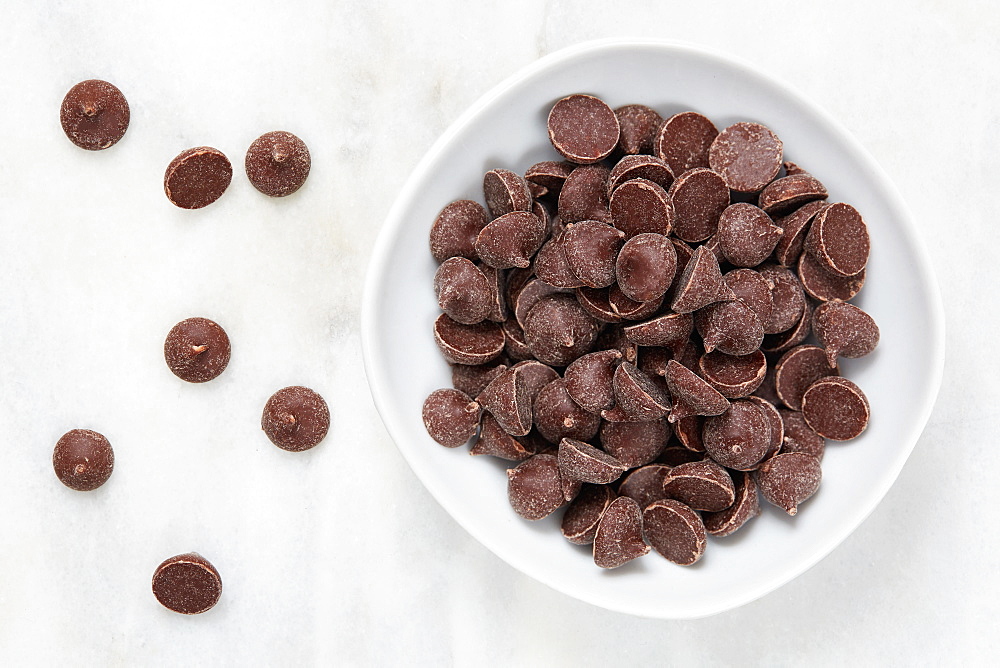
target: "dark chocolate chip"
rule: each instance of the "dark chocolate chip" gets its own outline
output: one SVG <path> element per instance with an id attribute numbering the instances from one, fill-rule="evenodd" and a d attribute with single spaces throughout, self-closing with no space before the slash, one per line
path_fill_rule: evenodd
<path id="1" fill-rule="evenodd" d="M 478 404 L 495 417 L 502 428 L 513 436 L 525 436 L 532 428 L 532 403 L 531 388 L 528 384 L 529 377 L 522 368 L 512 367 L 499 375 L 475 398 Z"/>
<path id="2" fill-rule="evenodd" d="M 152 580 L 152 590 L 154 595 L 163 606 L 175 612 L 186 614 L 197 614 L 205 612 L 217 604 L 222 592 L 222 581 L 217 569 L 201 555 L 193 552 L 172 557 L 161 563 L 155 571 Z"/>
<path id="3" fill-rule="evenodd" d="M 775 220 L 775 224 L 783 229 L 782 237 L 776 246 L 774 251 L 775 259 L 782 265 L 788 267 L 794 267 L 802 253 L 804 240 L 811 222 L 817 213 L 825 209 L 829 204 L 823 201 L 814 201 L 806 204 L 782 217 Z"/>
<path id="4" fill-rule="evenodd" d="M 657 553 L 672 562 L 681 565 L 692 565 L 703 557 L 707 539 L 705 528 L 701 518 L 696 512 L 679 501 L 672 499 L 661 499 L 650 504 L 642 513 L 642 521 L 645 538 Z"/>
<path id="5" fill-rule="evenodd" d="M 676 499 L 694 510 L 713 512 L 718 512 L 730 507 L 735 499 L 735 489 L 732 479 L 725 469 L 711 460 L 682 464 L 673 468 L 663 482 L 665 498 Z"/>
<path id="6" fill-rule="evenodd" d="M 660 128 L 655 141 L 656 154 L 670 166 L 676 176 L 688 170 L 696 168 L 705 168 L 709 166 L 709 149 L 718 132 L 716 126 L 705 116 L 696 112 L 690 111 L 676 114 L 667 119 Z"/>
<path id="7" fill-rule="evenodd" d="M 627 474 L 622 480 L 619 486 L 619 495 L 626 496 L 635 500 L 641 510 L 654 502 L 666 498 L 663 485 L 664 480 L 670 473 L 672 467 L 662 464 L 651 464 L 636 469 Z"/>
<path id="8" fill-rule="evenodd" d="M 764 329 L 756 312 L 743 301 L 733 300 L 709 304 L 695 313 L 694 319 L 695 327 L 702 338 L 704 348 L 708 353 L 717 350 L 732 355 L 749 355 L 760 347 L 764 336 Z"/>
<path id="9" fill-rule="evenodd" d="M 257 138 L 249 147 L 245 157 L 245 171 L 252 185 L 260 192 L 271 197 L 282 197 L 290 195 L 300 189 L 308 177 L 311 166 L 311 156 L 304 142 L 294 134 L 284 131 L 271 131 Z"/>
<path id="10" fill-rule="evenodd" d="M 703 241 L 715 234 L 721 214 L 730 205 L 730 192 L 723 177 L 709 169 L 701 168 L 679 173 L 668 192 L 674 211 L 674 234 L 682 240 L 691 243 Z"/>
<path id="11" fill-rule="evenodd" d="M 438 443 L 451 448 L 458 447 L 469 441 L 475 434 L 480 422 L 481 406 L 467 394 L 457 389 L 446 388 L 436 390 L 429 395 L 423 404 L 422 417 L 424 425 L 429 435 Z M 299 425 L 295 415 L 289 412 L 282 416 L 276 409 L 269 412 L 266 407 L 263 425 L 266 432 L 269 428 L 276 433 L 276 437 L 283 442 L 290 439 L 294 434 L 294 428 Z M 296 449 L 286 447 L 273 439 L 276 445 L 285 449 Z"/>
<path id="12" fill-rule="evenodd" d="M 807 424 L 801 412 L 784 409 L 778 409 L 782 418 L 784 431 L 784 437 L 781 452 L 803 452 L 822 460 L 825 450 L 825 439 L 814 431 Z"/>
<path id="13" fill-rule="evenodd" d="M 665 190 L 669 189 L 674 179 L 674 174 L 668 165 L 663 161 L 651 155 L 626 155 L 611 170 L 608 182 L 608 190 L 609 198 L 617 187 L 630 180 L 638 178 L 642 178 L 657 184 Z"/>
<path id="14" fill-rule="evenodd" d="M 819 487 L 822 475 L 819 460 L 812 456 L 801 452 L 794 452 L 775 455 L 766 461 L 756 473 L 757 482 L 764 498 L 793 516 L 797 514 L 799 505 L 815 494 Z"/>
<path id="15" fill-rule="evenodd" d="M 430 246 L 433 257 L 440 263 L 451 257 L 459 256 L 478 261 L 478 255 L 475 249 L 475 243 L 479 234 L 489 221 L 484 207 L 478 203 L 470 200 L 457 200 L 446 205 L 436 218 L 430 232 Z"/>
<path id="16" fill-rule="evenodd" d="M 741 399 L 732 401 L 728 410 L 722 415 L 706 418 L 703 433 L 703 443 L 710 456 L 718 463 L 728 468 L 745 471 L 755 468 L 762 460 L 768 451 L 772 436 L 770 424 L 762 409 L 752 401 Z"/>
<path id="17" fill-rule="evenodd" d="M 736 299 L 741 301 L 755 311 L 762 324 L 769 322 L 774 308 L 774 304 L 770 286 L 766 279 L 758 272 L 752 269 L 742 268 L 727 272 L 723 277 L 725 283 L 733 293 Z"/>
<path id="18" fill-rule="evenodd" d="M 624 327 L 623 331 L 626 338 L 636 344 L 642 346 L 677 346 L 688 340 L 694 328 L 694 318 L 691 314 L 673 313 L 668 313 L 647 321 Z"/>
<path id="19" fill-rule="evenodd" d="M 827 190 L 821 182 L 811 175 L 803 173 L 790 175 L 777 179 L 766 186 L 759 196 L 759 206 L 771 216 L 783 216 L 809 202 L 826 199 L 828 195 Z"/>
<path id="20" fill-rule="evenodd" d="M 723 280 L 716 256 L 704 246 L 700 246 L 695 251 L 677 282 L 676 291 L 671 307 L 677 313 L 691 313 L 717 301 L 733 300 L 735 296 Z"/>
<path id="21" fill-rule="evenodd" d="M 330 413 L 325 400 L 316 392 L 308 388 L 300 386 L 290 386 L 277 391 L 266 401 L 261 420 L 262 428 L 270 440 L 278 447 L 284 450 L 296 452 L 311 449 L 320 443 L 327 434 L 330 424 Z M 477 405 L 471 431 L 462 442 L 467 441 L 475 431 L 478 421 L 478 407 Z M 443 426 L 443 412 L 437 414 L 437 427 L 444 431 L 449 428 Z M 430 433 L 431 427 L 428 421 L 428 405 L 425 401 L 424 410 L 424 421 Z M 467 395 L 463 395 L 466 402 L 471 402 Z M 437 392 L 448 392 L 446 389 Z"/>
<path id="22" fill-rule="evenodd" d="M 92 79 L 83 81 L 73 86 L 64 97 L 60 110 L 60 119 L 62 127 L 68 138 L 78 147 L 88 150 L 100 150 L 108 148 L 118 142 L 126 132 L 130 121 L 130 111 L 129 106 L 122 92 L 111 83 L 101 80 Z"/>
<path id="23" fill-rule="evenodd" d="M 630 299 L 639 302 L 646 302 L 663 297 L 669 288 L 676 273 L 677 259 L 675 247 L 665 235 L 652 233 L 642 233 L 634 236 L 623 245 L 618 254 L 615 266 L 615 279 L 623 294 Z"/>
<path id="24" fill-rule="evenodd" d="M 850 380 L 836 376 L 829 376 L 820 379 L 810 385 L 803 396 L 801 407 L 803 416 L 807 424 L 819 435 L 832 440 L 843 441 L 852 439 L 858 436 L 867 428 L 870 416 L 870 406 L 867 398 L 857 385 Z"/>
<path id="25" fill-rule="evenodd" d="M 705 513 L 703 519 L 706 530 L 709 534 L 719 537 L 729 536 L 748 522 L 760 514 L 760 509 L 756 483 L 752 474 L 741 472 L 734 472 L 733 479 L 735 490 L 735 498 L 733 504 L 727 509 L 719 512 Z"/>
<path id="26" fill-rule="evenodd" d="M 567 366 L 564 373 L 565 387 L 571 398 L 583 409 L 595 414 L 612 407 L 614 400 L 612 381 L 616 366 L 623 356 L 617 349 L 598 351 L 582 355 Z"/>
<path id="27" fill-rule="evenodd" d="M 516 267 L 528 268 L 532 257 L 545 241 L 546 232 L 544 223 L 533 213 L 522 211 L 515 211 L 496 218 L 481 230 L 475 242 L 475 250 L 482 261 L 489 266 L 501 269 Z"/>
<path id="28" fill-rule="evenodd" d="M 803 252 L 799 258 L 797 268 L 798 276 L 805 291 L 812 297 L 820 301 L 848 301 L 859 293 L 864 284 L 866 275 L 865 269 L 853 276 L 847 277 L 837 276 L 827 271 L 808 253 Z"/>
<path id="29" fill-rule="evenodd" d="M 628 468 L 633 468 L 647 464 L 653 461 L 659 456 L 669 439 L 671 431 L 666 420 L 658 419 L 644 422 L 604 422 L 600 427 L 600 439 L 603 449 Z"/>
<path id="30" fill-rule="evenodd" d="M 582 441 L 586 441 L 596 436 L 600 423 L 600 416 L 585 410 L 573 400 L 566 387 L 565 381 L 561 378 L 556 378 L 549 383 L 538 393 L 533 405 L 533 420 L 540 434 L 547 440 L 553 443 L 559 443 L 564 437 Z"/>
<path id="31" fill-rule="evenodd" d="M 599 164 L 579 167 L 568 176 L 558 196 L 558 213 L 561 223 L 566 224 L 586 220 L 598 220 L 610 223 L 609 202 L 607 187 L 610 171 L 604 166 Z"/>
<path id="32" fill-rule="evenodd" d="M 164 343 L 164 355 L 167 366 L 176 376 L 186 381 L 196 383 L 206 382 L 215 378 L 223 372 L 230 361 L 231 347 L 229 337 L 220 325 L 206 318 L 194 317 L 177 323 L 169 332 Z"/>
<path id="33" fill-rule="evenodd" d="M 703 416 L 723 414 L 729 407 L 729 402 L 721 393 L 687 367 L 675 360 L 671 360 L 667 365 L 666 382 L 673 400 L 673 406 L 668 419 L 671 423 L 675 423 L 691 416 L 699 415 Z"/>
<path id="34" fill-rule="evenodd" d="M 817 380 L 825 376 L 839 375 L 839 370 L 829 366 L 825 352 L 819 347 L 808 345 L 801 345 L 786 352 L 775 365 L 775 389 L 782 402 L 789 408 L 801 411 L 803 396 L 807 389 Z"/>
<path id="35" fill-rule="evenodd" d="M 853 276 L 864 270 L 867 264 L 870 251 L 870 241 L 866 223 L 858 211 L 850 204 L 836 203 L 819 212 L 814 219 L 804 242 L 804 250 L 812 255 L 822 267 L 832 274 L 843 277 Z"/>
<path id="36" fill-rule="evenodd" d="M 167 167 L 164 178 L 164 188 L 167 198 L 176 206 L 186 209 L 196 209 L 204 207 L 216 201 L 223 194 L 230 184 L 232 176 L 232 167 L 227 157 L 220 151 L 214 148 L 203 146 L 188 149 L 180 153 Z"/>
<path id="37" fill-rule="evenodd" d="M 772 222 L 771 217 L 761 209 L 749 203 L 741 202 L 730 205 L 722 213 L 719 220 L 717 237 L 720 248 L 725 258 L 732 264 L 739 267 L 754 267 L 760 264 L 771 254 L 778 242 L 782 238 L 783 230 Z"/>
<path id="38" fill-rule="evenodd" d="M 470 449 L 470 455 L 488 455 L 511 461 L 522 461 L 533 454 L 521 441 L 506 432 L 491 414 L 485 413 L 482 417 L 479 437 Z"/>
<path id="39" fill-rule="evenodd" d="M 745 397 L 753 393 L 763 381 L 768 367 L 765 355 L 759 350 L 746 355 L 735 356 L 716 350 L 703 355 L 699 362 L 700 375 L 706 382 L 728 399 Z"/>
<path id="40" fill-rule="evenodd" d="M 485 320 L 491 309 L 492 298 L 489 284 L 485 275 L 468 259 L 461 257 L 452 257 L 443 262 L 435 273 L 433 285 L 440 309 L 458 323 L 470 325 Z"/>
<path id="41" fill-rule="evenodd" d="M 569 161 L 580 164 L 588 164 L 595 163 L 609 156 L 619 142 L 620 126 L 614 111 L 600 99 L 590 95 L 574 94 L 559 100 L 550 111 L 547 122 L 549 137 L 554 148 Z"/>
<path id="42" fill-rule="evenodd" d="M 648 375 L 641 371 L 632 363 L 622 362 L 615 371 L 612 384 L 617 406 L 629 419 L 620 421 L 640 422 L 654 420 L 664 416 L 670 409 L 670 402 L 668 396 Z M 607 410 L 601 414 L 607 419 Z"/>
<path id="43" fill-rule="evenodd" d="M 508 483 L 508 499 L 515 512 L 522 517 L 529 520 L 538 520 L 547 516 L 566 503 L 562 479 L 560 475 L 556 456 L 548 454 L 536 454 L 521 463 L 515 468 L 507 469 Z"/>
<path id="44" fill-rule="evenodd" d="M 484 194 L 487 207 L 493 217 L 499 217 L 514 211 L 531 211 L 533 199 L 526 180 L 517 174 L 507 169 L 493 169 L 484 174 L 483 185 Z"/>
<path id="45" fill-rule="evenodd" d="M 713 141 L 709 153 L 709 163 L 712 169 L 722 175 L 731 190 L 742 193 L 752 193 L 760 191 L 775 178 L 781 168 L 783 147 L 780 139 L 768 128 L 758 123 L 740 122 L 725 128 Z"/>
<path id="46" fill-rule="evenodd" d="M 838 356 L 848 358 L 859 358 L 870 354 L 878 344 L 880 336 L 879 328 L 869 314 L 853 305 L 842 302 L 827 302 L 818 307 L 813 314 L 812 327 L 821 345 L 825 347 L 827 358 L 832 368 L 836 366 Z"/>
<path id="47" fill-rule="evenodd" d="M 673 207 L 665 189 L 655 182 L 642 178 L 634 178 L 619 185 L 611 194 L 609 208 L 614 226 L 623 231 L 628 238 L 645 233 L 654 233 L 667 236 L 673 228 L 675 215 Z"/>
<path id="48" fill-rule="evenodd" d="M 72 489 L 80 491 L 91 491 L 103 485 L 111 476 L 114 466 L 114 453 L 111 445 L 105 436 L 95 431 L 84 429 L 73 429 L 61 436 L 54 447 L 52 459 L 54 471 L 61 482 Z"/>
<path id="49" fill-rule="evenodd" d="M 466 325 L 456 322 L 446 314 L 441 314 L 436 320 L 434 326 L 434 336 L 440 351 L 447 361 L 458 364 L 478 365 L 487 363 L 499 356 L 504 351 L 505 337 L 504 332 L 498 324 L 489 321 L 485 321 L 472 325 Z"/>
<path id="50" fill-rule="evenodd" d="M 619 122 L 620 130 L 619 149 L 627 155 L 646 154 L 652 153 L 655 138 L 663 120 L 659 113 L 647 106 L 639 104 L 629 104 L 613 110 Z"/>
<path id="51" fill-rule="evenodd" d="M 801 284 L 793 273 L 786 268 L 775 265 L 766 265 L 759 269 L 760 274 L 768 283 L 771 289 L 773 304 L 771 319 L 763 323 L 765 334 L 774 334 L 784 332 L 794 327 L 800 320 L 805 309 L 806 302 L 805 297 Z"/>
<path id="52" fill-rule="evenodd" d="M 627 497 L 617 497 L 606 509 L 599 522 L 593 546 L 594 563 L 602 568 L 616 568 L 648 553 L 650 548 L 643 540 L 642 512 L 634 500 Z"/>
<path id="53" fill-rule="evenodd" d="M 567 226 L 562 242 L 563 248 L 570 271 L 586 286 L 592 288 L 601 288 L 610 286 L 615 280 L 615 263 L 626 236 L 623 232 L 608 224 L 592 220 L 573 223 Z"/>
<path id="54" fill-rule="evenodd" d="M 556 294 L 542 298 L 529 312 L 526 318 L 524 330 L 526 341 L 536 359 L 550 365 L 562 367 L 590 350 L 598 334 L 599 324 L 580 305 L 572 295 L 564 294 Z"/>
<path id="55" fill-rule="evenodd" d="M 558 458 L 560 474 L 565 478 L 593 484 L 608 484 L 618 479 L 627 468 L 619 462 L 616 458 L 597 448 L 579 440 L 568 438 L 564 438 L 559 441 Z"/>
<path id="56" fill-rule="evenodd" d="M 588 545 L 594 542 L 600 520 L 607 508 L 615 498 L 615 493 L 606 485 L 592 485 L 588 484 L 583 486 L 581 490 L 570 504 L 562 518 L 561 529 L 565 538 L 574 544 Z"/>

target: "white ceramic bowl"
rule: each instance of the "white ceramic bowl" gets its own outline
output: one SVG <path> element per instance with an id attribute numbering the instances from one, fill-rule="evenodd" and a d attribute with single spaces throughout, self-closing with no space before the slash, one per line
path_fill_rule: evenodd
<path id="1" fill-rule="evenodd" d="M 386 219 L 371 260 L 363 300 L 363 347 L 368 378 L 377 409 L 401 453 L 434 497 L 469 533 L 512 566 L 559 591 L 609 609 L 656 618 L 692 618 L 716 613 L 754 600 L 805 571 L 841 543 L 877 505 L 896 478 L 926 423 L 938 391 L 943 365 L 943 314 L 931 269 L 904 202 L 873 159 L 834 119 L 785 85 L 734 59 L 691 46 L 658 42 L 599 42 L 571 48 L 538 60 L 485 95 L 449 128 L 416 168 Z M 428 248 L 428 231 L 438 211 L 449 202 L 463 197 L 482 201 L 482 173 L 501 166 L 521 173 L 534 162 L 558 158 L 547 140 L 545 117 L 555 100 L 577 91 L 595 94 L 614 107 L 628 103 L 647 103 L 665 116 L 690 108 L 704 113 L 721 128 L 740 120 L 760 121 L 773 129 L 784 142 L 787 157 L 817 176 L 828 187 L 832 201 L 846 201 L 859 208 L 869 225 L 873 248 L 865 287 L 855 302 L 874 316 L 881 329 L 881 345 L 868 359 L 843 361 L 843 372 L 868 394 L 873 416 L 868 430 L 854 442 L 828 444 L 821 489 L 793 519 L 765 503 L 762 515 L 729 538 L 710 538 L 704 558 L 694 567 L 679 567 L 652 553 L 612 572 L 595 567 L 589 549 L 570 544 L 559 535 L 559 512 L 539 522 L 524 521 L 511 510 L 506 497 L 506 463 L 438 446 L 425 432 L 421 418 L 422 403 L 431 390 L 450 386 L 450 372 L 432 340 L 432 323 L 438 312 L 431 282 L 436 267 Z"/>

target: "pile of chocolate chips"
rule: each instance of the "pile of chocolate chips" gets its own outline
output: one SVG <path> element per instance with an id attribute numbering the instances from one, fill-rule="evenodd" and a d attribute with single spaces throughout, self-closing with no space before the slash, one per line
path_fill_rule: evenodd
<path id="1" fill-rule="evenodd" d="M 550 142 L 563 159 L 532 164 L 522 176 L 505 168 L 488 171 L 483 180 L 485 205 L 464 199 L 446 205 L 430 228 L 430 248 L 439 265 L 433 284 L 442 312 L 434 324 L 435 341 L 452 368 L 453 388 L 435 390 L 423 404 L 423 420 L 430 435 L 447 448 L 472 443 L 470 453 L 521 462 L 508 471 L 508 499 L 519 516 L 535 521 L 565 507 L 561 531 L 572 543 L 592 545 L 597 566 L 616 568 L 653 549 L 672 562 L 688 566 L 703 557 L 707 534 L 726 537 L 760 513 L 758 494 L 792 516 L 818 490 L 826 439 L 845 441 L 860 435 L 869 423 L 869 403 L 859 387 L 839 374 L 838 359 L 864 357 L 876 347 L 880 332 L 870 316 L 849 302 L 862 288 L 871 244 L 864 219 L 850 204 L 827 202 L 828 192 L 817 178 L 784 159 L 782 142 L 767 126 L 742 121 L 720 131 L 707 117 L 691 110 L 665 119 L 646 105 L 628 105 L 614 110 L 595 96 L 576 94 L 557 101 L 547 117 Z"/>

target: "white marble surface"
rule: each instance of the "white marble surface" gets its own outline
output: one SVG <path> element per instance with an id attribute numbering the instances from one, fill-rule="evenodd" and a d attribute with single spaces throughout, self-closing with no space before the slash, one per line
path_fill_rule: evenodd
<path id="1" fill-rule="evenodd" d="M 416 3 L 243 2 L 83 3 L 5 2 L 0 23 L 0 231 L 0 424 L 4 430 L 0 490 L 0 663 L 7 665 L 590 664 L 980 664 L 993 655 L 1000 583 L 996 430 L 997 367 L 987 343 L 1000 326 L 992 292 L 1000 278 L 993 256 L 1000 241 L 992 209 L 1000 150 L 1000 11 L 990 3 L 885 2 L 713 4 L 621 3 L 627 14 L 600 2 Z M 517 573 L 465 534 L 421 487 L 387 437 L 367 393 L 358 340 L 359 297 L 368 254 L 395 194 L 430 143 L 479 95 L 536 57 L 581 41 L 614 35 L 681 39 L 725 50 L 781 77 L 828 109 L 871 150 L 908 200 L 933 254 L 948 316 L 948 361 L 937 409 L 899 480 L 876 511 L 844 544 L 803 576 L 753 604 L 708 619 L 665 623 L 606 612 L 563 596 Z M 69 85 L 94 76 L 121 86 L 132 107 L 132 126 L 120 145 L 101 153 L 82 152 L 67 141 L 58 125 L 58 104 Z M 330 400 L 334 424 L 326 442 L 304 455 L 279 452 L 257 429 L 260 408 L 271 392 L 287 384 L 309 384 Z M 217 381 L 196 387 L 177 381 L 162 365 L 161 342 L 173 322 L 198 313 L 223 323 L 234 342 L 233 363 Z M 308 184 L 293 197 L 272 202 L 252 189 L 239 168 L 246 146 L 260 133 L 281 127 L 307 141 L 315 160 Z M 219 606 L 192 619 L 167 612 L 149 594 L 151 571 L 166 556 L 195 549 L 216 563 L 226 586 Z M 232 186 L 219 202 L 196 213 L 176 209 L 162 196 L 162 171 L 177 151 L 201 143 L 223 149 L 238 166 Z M 67 490 L 51 474 L 51 447 L 61 433 L 79 425 L 105 432 L 116 448 L 116 471 L 109 484 L 89 495 Z"/>

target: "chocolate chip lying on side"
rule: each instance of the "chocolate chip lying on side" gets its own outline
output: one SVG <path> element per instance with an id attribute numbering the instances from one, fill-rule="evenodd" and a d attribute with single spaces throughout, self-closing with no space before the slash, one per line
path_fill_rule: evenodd
<path id="1" fill-rule="evenodd" d="M 812 456 L 801 452 L 795 452 L 775 455 L 765 462 L 756 473 L 758 485 L 765 499 L 793 516 L 797 514 L 799 505 L 815 494 L 819 487 L 822 475 L 819 460 Z"/>
<path id="2" fill-rule="evenodd" d="M 54 447 L 52 458 L 53 468 L 60 481 L 66 486 L 78 491 L 91 491 L 103 485 L 110 477 L 114 468 L 114 454 L 111 444 L 105 436 L 95 431 L 84 429 L 73 429 L 61 436 Z"/>
<path id="3" fill-rule="evenodd" d="M 829 439 L 843 441 L 852 439 L 860 435 L 868 426 L 870 411 L 868 399 L 856 384 L 849 380 L 838 376 L 830 376 L 817 380 L 806 390 L 802 400 L 802 414 L 807 424 L 818 434 Z"/>
<path id="4" fill-rule="evenodd" d="M 724 129 L 713 141 L 709 151 L 709 163 L 712 169 L 722 175 L 731 190 L 743 193 L 753 193 L 762 190 L 778 174 L 782 164 L 783 145 L 780 139 L 768 128 L 758 123 L 746 122 L 738 122 Z"/>
<path id="5" fill-rule="evenodd" d="M 607 484 L 617 480 L 626 469 L 619 461 L 610 455 L 584 442 L 564 437 L 559 443 L 558 454 L 558 462 L 561 475 L 566 478 L 592 484 Z"/>
<path id="6" fill-rule="evenodd" d="M 588 164 L 595 163 L 609 156 L 619 142 L 620 128 L 618 119 L 613 110 L 601 100 L 591 95 L 575 94 L 561 99 L 552 107 L 547 120 L 549 138 L 554 148 L 569 161 L 579 164 Z"/>
<path id="7" fill-rule="evenodd" d="M 616 496 L 608 485 L 592 485 L 588 484 L 583 486 L 581 490 L 576 497 L 570 504 L 562 518 L 561 529 L 565 538 L 574 544 L 588 545 L 593 543 L 596 535 L 599 522 L 604 513 Z"/>
<path id="8" fill-rule="evenodd" d="M 827 302 L 818 307 L 812 317 L 812 328 L 821 344 L 825 349 L 827 358 L 831 368 L 836 366 L 838 356 L 849 358 L 859 358 L 868 355 L 877 347 L 881 335 L 879 329 L 872 317 L 856 306 L 841 302 Z"/>
<path id="9" fill-rule="evenodd" d="M 175 612 L 192 615 L 203 613 L 215 606 L 222 594 L 222 581 L 217 569 L 201 555 L 192 552 L 171 557 L 160 564 L 155 571 L 152 580 L 152 590 L 154 595 L 163 606 Z"/>
<path id="10" fill-rule="evenodd" d="M 124 136 L 130 121 L 130 109 L 125 97 L 117 87 L 106 81 L 93 79 L 83 81 L 73 86 L 64 97 L 60 110 L 60 121 L 63 129 L 69 139 L 78 147 L 88 150 L 103 150 L 115 144 Z"/>
<path id="11" fill-rule="evenodd" d="M 812 255 L 824 269 L 835 275 L 843 277 L 854 276 L 866 268 L 870 251 L 870 242 L 867 226 L 861 215 L 853 206 L 843 203 L 835 203 L 818 213 L 812 223 L 804 243 L 805 251 Z"/>
<path id="12" fill-rule="evenodd" d="M 330 425 L 330 413 L 325 400 L 316 392 L 308 388 L 300 386 L 290 386 L 277 391 L 266 402 L 260 424 L 270 440 L 281 449 L 297 452 L 313 448 L 325 438 Z"/>
<path id="13" fill-rule="evenodd" d="M 701 518 L 696 512 L 679 501 L 672 499 L 662 499 L 652 503 L 642 512 L 642 520 L 644 535 L 649 544 L 662 556 L 671 562 L 681 565 L 692 565 L 703 557 L 707 539 L 705 527 Z"/>
<path id="14" fill-rule="evenodd" d="M 599 522 L 593 546 L 593 553 L 595 564 L 602 568 L 616 568 L 648 553 L 650 548 L 643 540 L 642 511 L 633 499 L 626 497 L 617 497 L 606 509 Z"/>
<path id="15" fill-rule="evenodd" d="M 443 262 L 451 257 L 458 256 L 474 260 L 479 260 L 475 247 L 476 239 L 488 222 L 487 213 L 482 205 L 471 200 L 456 200 L 445 206 L 435 219 L 432 225 L 429 236 L 431 252 L 436 262 Z"/>
<path id="16" fill-rule="evenodd" d="M 729 536 L 752 519 L 760 514 L 760 508 L 756 483 L 753 474 L 742 472 L 734 472 L 733 478 L 735 489 L 735 496 L 733 504 L 727 509 L 717 512 L 706 513 L 702 515 L 706 531 L 710 534 L 720 537 Z"/>
<path id="17" fill-rule="evenodd" d="M 664 497 L 678 500 L 694 510 L 713 512 L 721 511 L 731 506 L 735 498 L 735 489 L 731 478 L 725 469 L 711 460 L 678 465 L 671 470 L 664 480 Z"/>
<path id="18" fill-rule="evenodd" d="M 839 369 L 829 367 L 825 351 L 815 346 L 802 345 L 788 351 L 780 358 L 775 366 L 775 389 L 782 402 L 788 407 L 794 410 L 801 410 L 803 397 L 807 389 L 818 379 L 826 376 L 839 374 Z"/>
<path id="19" fill-rule="evenodd" d="M 465 393 L 457 389 L 445 388 L 436 390 L 429 395 L 423 404 L 422 417 L 426 430 L 435 441 L 446 447 L 459 447 L 473 437 L 480 423 L 481 406 Z"/>
<path id="20" fill-rule="evenodd" d="M 176 206 L 186 209 L 197 209 L 205 207 L 219 199 L 231 183 L 232 175 L 232 167 L 227 157 L 217 149 L 205 146 L 186 149 L 175 157 L 167 167 L 164 178 L 164 190 L 168 200 Z"/>
<path id="21" fill-rule="evenodd" d="M 755 468 L 762 460 L 768 451 L 771 441 L 771 429 L 767 418 L 759 407 L 750 401 L 742 399 L 732 401 L 728 410 L 722 415 L 706 418 L 703 434 L 703 443 L 710 456 L 718 463 L 728 468 L 745 471 Z"/>
<path id="22" fill-rule="evenodd" d="M 206 382 L 219 376 L 229 364 L 231 353 L 230 340 L 223 328 L 213 321 L 196 316 L 177 323 L 169 332 L 164 343 L 164 355 L 167 366 L 175 375 L 183 380 L 194 383 Z"/>
<path id="23" fill-rule="evenodd" d="M 311 167 L 311 156 L 304 142 L 298 136 L 286 131 L 272 131 L 259 136 L 249 147 L 245 157 L 245 171 L 252 185 L 260 192 L 271 197 L 282 197 L 290 195 L 300 189 L 308 177 Z"/>
<path id="24" fill-rule="evenodd" d="M 512 507 L 518 515 L 529 520 L 538 520 L 547 516 L 566 503 L 562 479 L 560 475 L 556 456 L 547 454 L 536 454 L 514 468 L 507 470 L 508 482 L 508 498 Z"/>
<path id="25" fill-rule="evenodd" d="M 666 497 L 664 490 L 664 481 L 671 471 L 671 467 L 663 464 L 652 464 L 632 470 L 624 477 L 619 486 L 619 494 L 634 499 L 640 508 L 644 509 L 650 504 Z"/>

